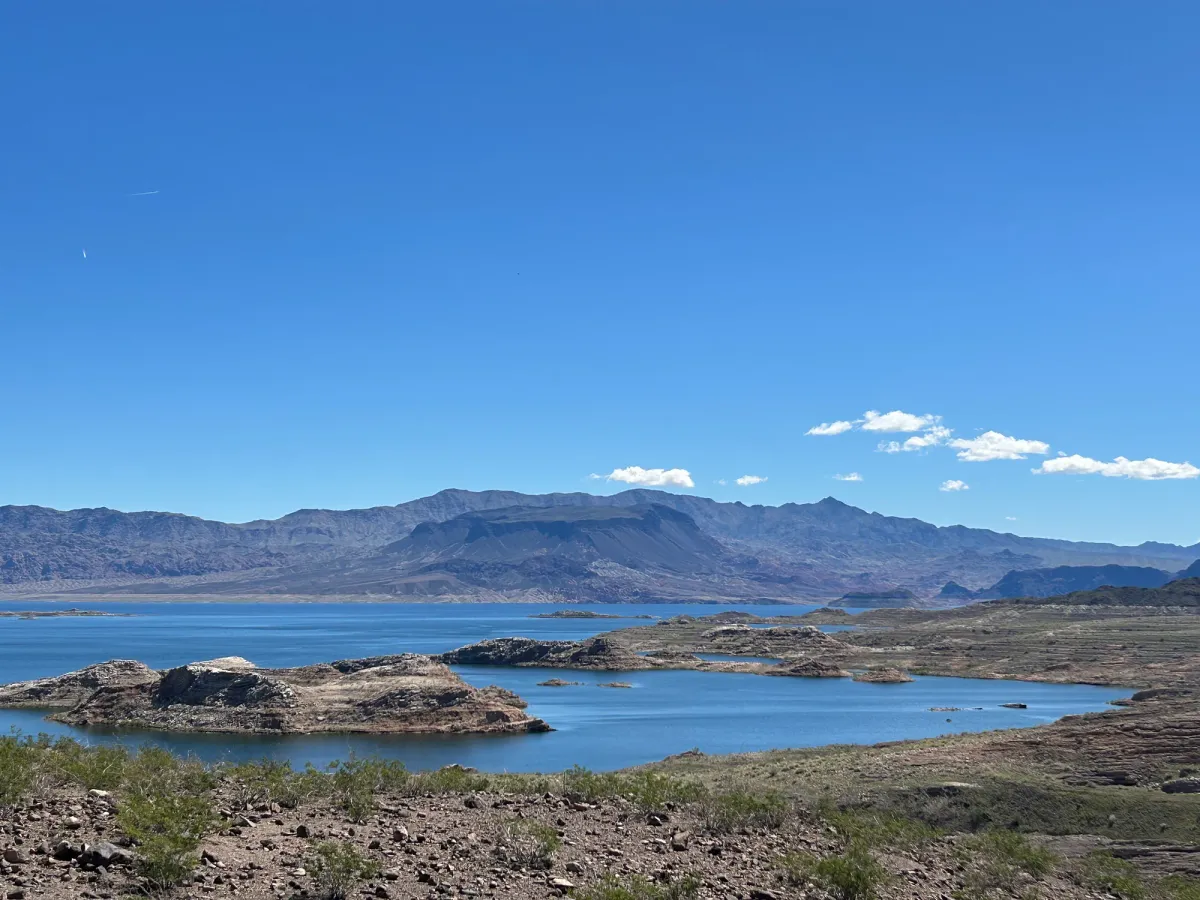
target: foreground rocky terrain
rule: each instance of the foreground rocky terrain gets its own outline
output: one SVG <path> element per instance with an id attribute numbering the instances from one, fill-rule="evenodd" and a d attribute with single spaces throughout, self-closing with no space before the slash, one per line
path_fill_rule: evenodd
<path id="1" fill-rule="evenodd" d="M 376 733 L 518 733 L 550 730 L 544 721 L 527 715 L 524 700 L 495 685 L 480 689 L 467 684 L 444 664 L 425 656 L 407 654 L 351 660 L 286 669 L 260 669 L 240 658 L 225 658 L 156 671 L 136 661 L 114 660 L 60 676 L 0 687 L 0 706 L 55 709 L 52 719 L 72 725 L 98 725 L 179 731 L 261 733 L 363 732 Z"/>
<path id="2" fill-rule="evenodd" d="M 546 898 L 569 895 L 587 900 L 843 897 L 906 900 L 1001 897 L 1082 900 L 1117 896 L 1112 874 L 1151 892 L 1137 896 L 1188 900 L 1193 883 L 1179 873 L 1193 862 L 1190 853 L 1175 853 L 1170 872 L 1128 850 L 1146 850 L 1144 844 L 1105 837 L 1021 836 L 1013 832 L 940 830 L 913 818 L 879 812 L 830 790 L 802 796 L 800 782 L 756 777 L 733 781 L 746 762 L 689 756 L 663 765 L 691 769 L 687 778 L 650 772 L 598 775 L 581 770 L 550 776 L 486 776 L 455 768 L 415 775 L 384 763 L 345 766 L 333 774 L 299 773 L 267 764 L 208 770 L 152 752 L 101 761 L 80 747 L 22 748 L 5 738 L 0 760 L 22 754 L 28 766 L 61 766 L 63 774 L 24 791 L 0 793 L 0 895 L 12 900 L 121 897 L 144 892 L 159 896 L 219 897 Z M 942 798 L 978 789 L 961 783 L 941 786 Z M 928 741 L 905 746 L 915 754 Z"/>

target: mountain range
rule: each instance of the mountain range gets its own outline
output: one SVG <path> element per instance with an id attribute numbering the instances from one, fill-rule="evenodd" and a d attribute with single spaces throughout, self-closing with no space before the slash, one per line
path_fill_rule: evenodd
<path id="1" fill-rule="evenodd" d="M 967 595 L 991 587 L 1009 573 L 1059 567 L 1143 567 L 1172 573 L 1196 561 L 1200 548 L 1149 542 L 1134 547 L 1027 537 L 959 526 L 939 527 L 918 520 L 870 513 L 828 497 L 816 503 L 752 506 L 653 490 L 632 490 L 608 496 L 449 490 L 408 503 L 357 510 L 300 510 L 277 519 L 232 524 L 169 513 L 88 509 L 60 511 L 39 507 L 0 507 L 0 581 L 12 591 L 244 595 L 277 594 L 478 599 L 815 601 L 849 593 L 906 589 L 930 599 L 951 580 Z"/>

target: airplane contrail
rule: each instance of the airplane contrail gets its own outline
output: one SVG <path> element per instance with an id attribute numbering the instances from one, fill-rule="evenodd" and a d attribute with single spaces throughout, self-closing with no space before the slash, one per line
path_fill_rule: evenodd
<path id="1" fill-rule="evenodd" d="M 150 191 L 135 192 L 126 195 L 128 196 L 141 196 L 152 195 L 160 193 L 160 190 L 154 190 Z"/>

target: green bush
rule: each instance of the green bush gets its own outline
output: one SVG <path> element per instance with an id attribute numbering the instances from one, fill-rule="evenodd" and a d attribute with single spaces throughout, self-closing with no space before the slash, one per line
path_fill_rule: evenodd
<path id="1" fill-rule="evenodd" d="M 32 740 L 14 734 L 0 738 L 0 807 L 13 806 L 28 798 L 34 788 L 39 772 L 40 751 Z"/>
<path id="2" fill-rule="evenodd" d="M 372 860 L 362 855 L 354 845 L 343 842 L 328 841 L 315 844 L 313 848 L 313 872 L 320 900 L 346 900 L 360 882 L 376 877 L 380 867 Z"/>
<path id="3" fill-rule="evenodd" d="M 821 816 L 842 838 L 845 844 L 857 843 L 869 848 L 884 848 L 913 849 L 927 844 L 941 835 L 939 830 L 923 822 L 887 812 L 865 809 L 849 809 L 843 810 L 827 807 L 821 811 Z"/>
<path id="4" fill-rule="evenodd" d="M 579 900 L 693 900 L 698 894 L 702 881 L 691 875 L 666 883 L 657 883 L 641 876 L 632 876 L 623 880 L 610 873 L 595 884 L 573 891 L 571 896 Z"/>
<path id="5" fill-rule="evenodd" d="M 400 761 L 371 758 L 367 759 L 352 759 L 345 763 L 332 763 L 331 785 L 336 803 L 355 821 L 363 821 L 376 809 L 376 795 L 382 792 L 403 790 L 413 778 Z"/>
<path id="6" fill-rule="evenodd" d="M 490 778 L 457 765 L 451 765 L 435 770 L 417 773 L 403 786 L 402 791 L 411 796 L 430 794 L 440 795 L 446 794 L 470 793 L 489 789 Z"/>
<path id="7" fill-rule="evenodd" d="M 879 887 L 887 878 L 887 873 L 874 858 L 866 845 L 859 841 L 850 844 L 842 854 L 823 858 L 807 853 L 791 853 L 782 858 L 778 864 L 783 880 L 792 887 L 816 887 L 824 891 L 837 900 L 873 900 L 878 894 Z"/>
<path id="8" fill-rule="evenodd" d="M 1021 833 L 1009 830 L 991 830 L 972 837 L 965 847 L 970 855 L 968 871 L 961 896 L 965 898 L 983 898 L 1016 891 L 1022 873 L 1039 879 L 1050 873 L 1057 861 L 1057 857 L 1047 849 L 1034 845 Z"/>
<path id="9" fill-rule="evenodd" d="M 102 745 L 88 747 L 70 738 L 63 738 L 56 741 L 47 752 L 47 762 L 59 775 L 63 781 L 76 784 L 87 789 L 116 790 L 126 781 L 131 759 L 129 749 L 120 744 Z"/>
<path id="10" fill-rule="evenodd" d="M 1200 881 L 1180 875 L 1169 876 L 1162 878 L 1146 878 L 1134 864 L 1103 852 L 1098 852 L 1088 856 L 1077 869 L 1077 875 L 1084 884 L 1104 891 L 1123 900 L 1200 900 Z"/>
<path id="11" fill-rule="evenodd" d="M 553 827 L 533 820 L 521 819 L 509 819 L 502 824 L 496 837 L 496 854 L 513 868 L 549 869 L 553 862 L 553 855 L 561 845 L 561 839 Z"/>
<path id="12" fill-rule="evenodd" d="M 700 801 L 705 829 L 714 834 L 723 834 L 742 828 L 764 828 L 773 829 L 781 827 L 787 819 L 790 809 L 790 803 L 784 795 L 778 792 L 766 790 L 757 790 L 744 786 L 728 784 L 706 796 Z"/>
<path id="13" fill-rule="evenodd" d="M 622 786 L 621 779 L 616 773 L 596 773 L 584 767 L 576 765 L 560 775 L 563 793 L 584 802 L 595 802 L 602 799 L 612 798 L 620 795 Z"/>
<path id="14" fill-rule="evenodd" d="M 214 770 L 193 757 L 178 757 L 165 749 L 150 745 L 142 745 L 129 759 L 125 766 L 122 781 L 124 789 L 129 792 L 154 797 L 175 794 L 198 796 L 210 791 L 217 785 L 218 777 Z"/>
<path id="15" fill-rule="evenodd" d="M 184 882 L 198 864 L 196 853 L 204 837 L 216 829 L 218 820 L 211 801 L 208 797 L 177 793 L 158 795 L 135 793 L 123 800 L 118 811 L 117 824 L 137 844 L 136 865 L 138 871 L 153 888 L 164 890 Z"/>
<path id="16" fill-rule="evenodd" d="M 224 773 L 234 785 L 234 806 L 244 809 L 267 803 L 277 803 L 284 808 L 295 808 L 317 797 L 327 794 L 332 787 L 331 778 L 309 765 L 301 772 L 294 771 L 289 762 L 265 759 L 258 762 L 244 763 L 226 768 Z"/>

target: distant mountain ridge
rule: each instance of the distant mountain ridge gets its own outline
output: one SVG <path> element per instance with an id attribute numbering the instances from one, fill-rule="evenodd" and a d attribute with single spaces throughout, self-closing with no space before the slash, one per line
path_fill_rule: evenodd
<path id="1" fill-rule="evenodd" d="M 531 495 L 505 491 L 447 491 L 398 505 L 356 510 L 299 510 L 277 519 L 230 524 L 170 513 L 126 513 L 105 509 L 59 511 L 38 507 L 0 507 L 0 583 L 69 589 L 83 583 L 158 583 L 171 593 L 189 590 L 204 593 L 208 583 L 243 580 L 247 587 L 302 571 L 315 582 L 324 567 L 326 589 L 360 594 L 362 588 L 341 580 L 347 572 L 413 534 L 417 527 L 500 510 L 575 510 L 660 507 L 688 518 L 705 544 L 710 580 L 737 579 L 734 597 L 750 596 L 750 585 L 763 585 L 763 599 L 828 599 L 848 592 L 905 589 L 930 597 L 949 580 L 973 590 L 990 586 L 1010 571 L 1067 565 L 1129 565 L 1175 570 L 1200 558 L 1200 545 L 1190 548 L 1154 543 L 1133 547 L 1023 537 L 961 526 L 939 527 L 918 520 L 873 514 L 833 499 L 774 507 L 718 502 L 702 497 L 639 489 L 604 497 L 582 493 Z M 641 535 L 621 562 L 601 554 L 587 563 L 592 569 L 614 564 L 636 573 L 637 566 L 624 565 L 642 552 L 650 562 L 660 550 L 649 535 Z M 571 579 L 556 587 L 548 575 L 539 589 L 570 600 Z M 477 562 L 446 549 L 448 568 Z M 659 580 L 681 577 L 656 564 L 650 565 Z M 519 564 L 520 552 L 507 562 L 497 559 L 488 564 Z M 715 584 L 716 596 L 729 587 Z"/>

